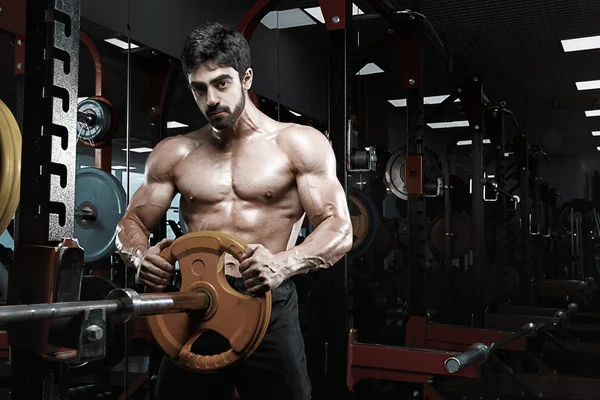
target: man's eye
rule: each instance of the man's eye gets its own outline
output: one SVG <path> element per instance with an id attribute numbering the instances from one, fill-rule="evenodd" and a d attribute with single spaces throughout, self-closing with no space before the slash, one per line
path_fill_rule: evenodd
<path id="1" fill-rule="evenodd" d="M 224 81 L 220 82 L 218 84 L 219 89 L 220 88 L 224 88 L 228 86 L 228 82 Z"/>

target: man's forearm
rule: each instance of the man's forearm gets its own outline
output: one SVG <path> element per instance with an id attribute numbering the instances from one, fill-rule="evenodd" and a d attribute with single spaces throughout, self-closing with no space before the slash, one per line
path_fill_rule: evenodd
<path id="1" fill-rule="evenodd" d="M 117 233 L 116 244 L 118 252 L 127 266 L 136 268 L 138 267 L 145 250 L 149 249 L 149 234 L 144 231 L 136 221 L 124 217 L 120 222 L 117 228 Z"/>
<path id="2" fill-rule="evenodd" d="M 277 254 L 281 261 L 284 267 L 286 276 L 290 277 L 292 276 L 311 272 L 316 270 L 329 268 L 338 261 L 351 249 L 352 243 L 352 226 L 341 218 L 331 217 L 324 221 L 307 237 L 303 243 L 288 250 Z"/>

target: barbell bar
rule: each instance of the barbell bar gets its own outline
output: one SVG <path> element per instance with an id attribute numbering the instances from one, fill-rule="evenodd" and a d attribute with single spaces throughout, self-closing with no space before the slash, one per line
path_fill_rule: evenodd
<path id="1" fill-rule="evenodd" d="M 211 301 L 210 295 L 206 291 L 157 293 L 147 293 L 139 294 L 133 289 L 126 288 L 112 290 L 106 300 L 51 303 L 28 305 L 12 305 L 0 307 L 0 323 L 13 323 L 52 318 L 74 317 L 87 310 L 98 309 L 104 309 L 107 315 L 113 315 L 115 323 L 124 323 L 136 318 L 157 315 L 206 310 L 210 307 Z"/>
<path id="2" fill-rule="evenodd" d="M 548 322 L 530 322 L 524 325 L 521 330 L 496 342 L 489 345 L 478 343 L 473 344 L 467 351 L 446 359 L 444 363 L 445 369 L 450 373 L 455 373 L 469 366 L 483 363 L 487 360 L 490 354 L 506 345 L 519 339 L 525 336 L 533 337 L 538 332 L 543 329 L 548 328 Z M 557 311 L 552 318 L 552 325 L 556 326 L 564 324 L 569 315 L 574 313 L 578 310 L 578 306 L 573 303 L 568 306 L 567 311 Z"/>

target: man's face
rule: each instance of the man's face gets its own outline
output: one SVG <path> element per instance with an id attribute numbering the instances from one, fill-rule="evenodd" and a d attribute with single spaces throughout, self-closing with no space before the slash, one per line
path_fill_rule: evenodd
<path id="1" fill-rule="evenodd" d="M 245 95 L 244 90 L 247 79 L 244 80 L 244 85 L 240 80 L 239 73 L 233 68 L 210 68 L 207 66 L 200 66 L 190 73 L 188 77 L 191 90 L 198 105 L 201 111 L 209 122 L 215 129 L 220 130 L 228 129 L 234 125 L 243 111 L 245 104 Z"/>

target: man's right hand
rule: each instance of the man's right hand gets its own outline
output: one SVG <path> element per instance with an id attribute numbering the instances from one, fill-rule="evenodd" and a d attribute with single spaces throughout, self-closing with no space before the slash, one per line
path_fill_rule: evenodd
<path id="1" fill-rule="evenodd" d="M 173 239 L 167 238 L 145 251 L 138 268 L 138 281 L 140 284 L 145 285 L 148 291 L 158 292 L 159 291 L 163 291 L 174 273 L 175 267 L 164 259 L 160 257 L 160 253 L 171 245 Z"/>

